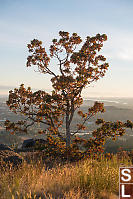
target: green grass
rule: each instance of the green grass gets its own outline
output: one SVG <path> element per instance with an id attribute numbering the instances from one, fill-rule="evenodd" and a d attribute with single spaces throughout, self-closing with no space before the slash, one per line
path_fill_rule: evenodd
<path id="1" fill-rule="evenodd" d="M 115 154 L 111 160 L 109 160 L 103 156 L 102 156 L 100 160 L 96 160 L 92 159 L 83 160 L 77 163 L 70 163 L 63 165 L 58 165 L 50 170 L 46 170 L 46 168 L 43 162 L 39 160 L 36 164 L 33 162 L 29 164 L 25 163 L 17 170 L 13 170 L 12 168 L 1 171 L 0 176 L 0 199 L 30 199 L 34 198 L 47 199 L 56 199 L 54 198 L 71 199 L 113 199 L 117 198 L 119 187 L 119 169 L 120 165 L 131 166 L 131 162 L 128 158 L 124 158 L 119 160 Z"/>

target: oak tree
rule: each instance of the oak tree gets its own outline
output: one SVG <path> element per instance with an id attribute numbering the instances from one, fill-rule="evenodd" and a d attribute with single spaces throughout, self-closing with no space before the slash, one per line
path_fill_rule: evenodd
<path id="1" fill-rule="evenodd" d="M 42 44 L 42 42 L 36 39 L 32 40 L 28 45 L 29 55 L 27 59 L 27 67 L 35 66 L 40 73 L 51 76 L 51 81 L 53 89 L 51 93 L 48 93 L 43 90 L 39 90 L 33 93 L 30 87 L 26 88 L 22 84 L 19 89 L 16 89 L 9 91 L 9 97 L 7 104 L 12 111 L 17 114 L 21 114 L 25 116 L 23 120 L 15 122 L 12 122 L 8 120 L 5 123 L 6 129 L 11 131 L 11 133 L 18 131 L 22 131 L 27 132 L 28 128 L 36 123 L 44 124 L 46 128 L 39 131 L 39 133 L 47 134 L 48 139 L 51 140 L 57 137 L 63 145 L 68 149 L 72 148 L 78 150 L 80 143 L 86 152 L 96 151 L 101 150 L 106 138 L 110 137 L 114 139 L 117 136 L 124 134 L 127 127 L 132 128 L 132 122 L 128 121 L 124 123 L 120 121 L 112 122 L 107 122 L 102 119 L 97 119 L 96 124 L 100 126 L 92 132 L 92 136 L 89 140 L 80 138 L 77 136 L 80 131 L 84 131 L 86 128 L 87 121 L 98 113 L 102 113 L 105 111 L 103 103 L 95 102 L 92 107 L 88 107 L 88 111 L 84 113 L 80 108 L 83 102 L 82 93 L 83 89 L 87 86 L 103 77 L 108 69 L 109 65 L 106 61 L 106 58 L 100 54 L 103 44 L 107 39 L 106 34 L 98 34 L 92 37 L 87 36 L 85 41 L 83 43 L 80 36 L 78 36 L 76 32 L 71 35 L 68 32 L 60 31 L 58 39 L 53 39 L 48 54 Z M 77 126 L 77 130 L 73 131 L 71 127 L 76 110 L 81 119 Z M 63 134 L 61 126 L 65 123 L 65 131 Z M 52 60 L 54 60 L 54 70 Z"/>

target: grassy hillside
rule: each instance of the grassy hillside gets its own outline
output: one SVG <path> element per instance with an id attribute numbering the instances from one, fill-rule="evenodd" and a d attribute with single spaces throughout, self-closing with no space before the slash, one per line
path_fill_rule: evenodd
<path id="1" fill-rule="evenodd" d="M 47 170 L 44 162 L 40 160 L 37 163 L 33 162 L 29 164 L 25 163 L 17 170 L 8 169 L 4 171 L 0 172 L 0 198 L 3 199 L 30 199 L 34 198 L 47 199 L 105 199 L 118 199 L 119 181 L 119 166 L 124 165 L 131 165 L 132 164 L 128 158 L 124 158 L 120 159 L 116 155 L 110 160 L 102 156 L 99 160 L 90 159 L 84 160 L 77 163 L 70 163 L 62 165 L 57 163 L 52 169 Z"/>

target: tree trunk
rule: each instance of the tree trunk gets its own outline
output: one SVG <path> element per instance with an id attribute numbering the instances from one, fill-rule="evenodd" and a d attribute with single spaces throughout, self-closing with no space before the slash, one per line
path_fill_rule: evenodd
<path id="1" fill-rule="evenodd" d="M 67 115 L 66 113 L 66 153 L 67 157 L 66 155 L 68 161 L 70 158 L 70 145 L 71 141 L 70 134 L 70 129 L 69 118 L 69 114 Z"/>
<path id="2" fill-rule="evenodd" d="M 66 148 L 69 149 L 70 147 L 70 129 L 69 116 L 69 100 L 67 103 L 66 117 Z"/>
<path id="3" fill-rule="evenodd" d="M 66 124 L 66 148 L 68 148 L 69 150 L 70 146 L 70 126 L 68 121 Z M 66 120 L 67 120 L 67 119 L 66 118 Z"/>

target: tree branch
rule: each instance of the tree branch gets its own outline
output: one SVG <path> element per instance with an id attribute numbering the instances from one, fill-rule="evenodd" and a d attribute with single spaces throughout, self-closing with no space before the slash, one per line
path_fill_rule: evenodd
<path id="1" fill-rule="evenodd" d="M 88 118 L 87 116 L 81 125 L 84 125 L 88 119 L 89 120 L 92 116 L 95 116 L 91 114 L 92 115 L 88 115 Z M 80 129 L 76 129 L 78 130 L 72 134 L 71 133 L 72 136 L 76 134 L 80 131 Z"/>

